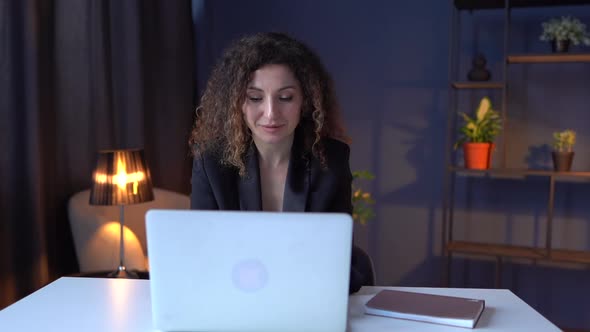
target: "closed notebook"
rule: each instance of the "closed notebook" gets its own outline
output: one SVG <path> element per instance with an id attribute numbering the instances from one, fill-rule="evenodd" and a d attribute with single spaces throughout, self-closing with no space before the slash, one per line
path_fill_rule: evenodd
<path id="1" fill-rule="evenodd" d="M 445 296 L 393 290 L 382 290 L 367 302 L 365 306 L 366 314 L 382 316 L 419 321 L 455 326 L 471 328 L 475 326 L 485 307 L 485 300 Z"/>

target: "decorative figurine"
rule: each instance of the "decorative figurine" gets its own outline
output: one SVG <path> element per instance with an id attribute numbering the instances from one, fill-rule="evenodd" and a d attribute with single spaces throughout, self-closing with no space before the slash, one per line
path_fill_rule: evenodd
<path id="1" fill-rule="evenodd" d="M 490 80 L 491 76 L 490 71 L 485 68 L 487 61 L 485 57 L 480 53 L 475 56 L 473 60 L 473 68 L 469 71 L 468 75 L 468 80 L 473 81 L 486 81 Z"/>

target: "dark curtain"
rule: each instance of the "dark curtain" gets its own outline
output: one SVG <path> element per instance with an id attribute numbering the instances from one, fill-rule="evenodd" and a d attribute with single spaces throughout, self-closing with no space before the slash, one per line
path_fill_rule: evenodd
<path id="1" fill-rule="evenodd" d="M 192 123 L 195 98 L 193 37 L 190 0 L 0 0 L 0 181 L 0 308 L 4 307 L 59 277 L 78 271 L 66 209 L 68 197 L 88 187 L 98 149 L 144 147 L 155 186 L 185 193 L 190 191 L 190 157 L 187 142 Z"/>

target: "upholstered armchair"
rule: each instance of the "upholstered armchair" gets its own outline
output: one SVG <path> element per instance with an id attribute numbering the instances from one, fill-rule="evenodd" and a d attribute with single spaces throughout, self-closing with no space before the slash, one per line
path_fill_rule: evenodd
<path id="1" fill-rule="evenodd" d="M 75 249 L 81 273 L 115 270 L 119 264 L 119 206 L 98 206 L 89 204 L 90 190 L 84 190 L 72 196 L 68 203 L 68 215 L 74 241 Z M 186 195 L 154 187 L 154 200 L 150 202 L 125 206 L 125 264 L 129 270 L 148 271 L 149 267 L 147 252 L 145 225 L 145 213 L 150 209 L 156 208 L 167 209 L 190 209 L 190 198 Z"/>

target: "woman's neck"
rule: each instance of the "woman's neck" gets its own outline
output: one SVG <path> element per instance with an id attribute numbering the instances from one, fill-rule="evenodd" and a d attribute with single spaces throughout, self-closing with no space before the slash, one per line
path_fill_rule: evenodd
<path id="1" fill-rule="evenodd" d="M 254 139 L 254 142 L 258 151 L 259 161 L 260 164 L 271 168 L 277 167 L 283 165 L 288 162 L 290 158 L 293 141 L 293 135 L 290 138 L 280 143 L 276 143 L 270 144 L 261 142 Z"/>

